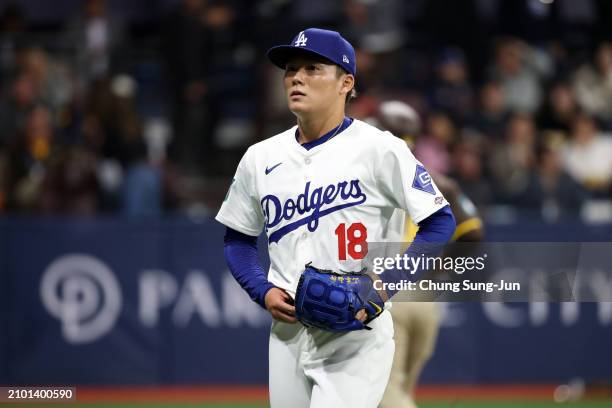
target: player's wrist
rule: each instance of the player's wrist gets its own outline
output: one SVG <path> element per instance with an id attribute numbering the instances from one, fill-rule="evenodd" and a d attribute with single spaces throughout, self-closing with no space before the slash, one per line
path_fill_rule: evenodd
<path id="1" fill-rule="evenodd" d="M 257 302 L 260 306 L 266 310 L 268 310 L 268 306 L 267 301 L 268 295 L 272 289 L 276 289 L 278 288 L 274 285 L 268 282 L 266 285 L 264 285 L 261 292 Z"/>

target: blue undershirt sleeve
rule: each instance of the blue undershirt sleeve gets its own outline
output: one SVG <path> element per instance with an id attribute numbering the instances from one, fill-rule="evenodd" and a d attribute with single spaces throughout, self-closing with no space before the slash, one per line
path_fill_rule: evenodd
<path id="1" fill-rule="evenodd" d="M 269 290 L 275 286 L 268 281 L 264 270 L 259 262 L 257 251 L 257 237 L 247 235 L 227 227 L 224 239 L 224 254 L 226 261 L 233 276 L 240 285 L 248 294 L 252 299 L 265 309 L 265 296 Z"/>

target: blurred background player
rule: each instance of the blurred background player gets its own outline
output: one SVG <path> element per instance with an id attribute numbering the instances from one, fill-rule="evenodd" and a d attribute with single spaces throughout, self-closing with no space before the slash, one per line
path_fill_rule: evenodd
<path id="1" fill-rule="evenodd" d="M 381 408 L 401 408 L 416 407 L 414 400 L 414 393 L 418 378 L 425 364 L 433 353 L 441 318 L 439 303 L 422 301 L 394 301 L 390 310 L 394 324 L 396 349 L 389 383 L 380 405 Z M 451 178 L 430 170 L 431 176 L 449 202 L 458 226 L 453 236 L 453 242 L 477 242 L 483 239 L 483 223 L 475 206 Z M 380 104 L 376 117 L 372 121 L 382 129 L 389 131 L 406 142 L 412 150 L 421 130 L 421 121 L 417 112 L 409 105 L 400 101 L 387 101 Z M 403 242 L 411 243 L 419 228 L 399 210 L 399 224 L 404 232 Z M 466 251 L 466 247 L 449 247 L 445 255 L 456 254 L 457 250 Z"/>

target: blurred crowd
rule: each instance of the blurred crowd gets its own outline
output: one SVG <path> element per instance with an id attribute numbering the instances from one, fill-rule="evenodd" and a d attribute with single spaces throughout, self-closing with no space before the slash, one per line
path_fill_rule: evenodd
<path id="1" fill-rule="evenodd" d="M 315 26 L 339 30 L 357 47 L 357 99 L 350 104 L 349 115 L 363 120 L 375 116 L 380 103 L 389 99 L 407 102 L 419 112 L 422 124 L 414 149 L 415 155 L 431 170 L 451 175 L 479 207 L 530 211 L 550 221 L 583 215 L 585 206 L 609 208 L 612 186 L 612 6 L 606 0 L 293 0 L 170 0 L 147 3 L 149 20 L 134 21 L 104 0 L 85 0 L 73 14 L 58 22 L 33 22 L 20 3 L 4 4 L 0 18 L 0 213 L 75 215 L 83 216 L 107 213 L 150 217 L 179 212 L 203 214 L 220 204 L 237 162 L 247 146 L 295 123 L 284 102 L 280 70 L 267 63 L 264 51 L 271 45 L 288 42 L 300 29 Z"/>

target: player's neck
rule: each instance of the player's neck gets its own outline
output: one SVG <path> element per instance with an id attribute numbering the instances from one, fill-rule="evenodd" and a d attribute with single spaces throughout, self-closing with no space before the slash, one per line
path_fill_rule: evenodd
<path id="1" fill-rule="evenodd" d="M 298 141 L 302 144 L 316 140 L 341 125 L 345 115 L 343 110 L 327 117 L 319 118 L 321 117 L 311 118 L 298 118 L 299 137 Z"/>

